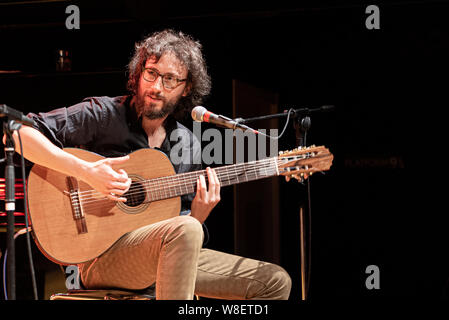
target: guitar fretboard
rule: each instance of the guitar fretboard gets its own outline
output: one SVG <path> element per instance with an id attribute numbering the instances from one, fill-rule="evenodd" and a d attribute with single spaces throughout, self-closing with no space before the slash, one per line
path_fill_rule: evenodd
<path id="1" fill-rule="evenodd" d="M 200 170 L 191 172 L 184 173 L 158 178 L 146 180 L 144 186 L 146 190 L 149 201 L 155 201 L 184 195 L 195 192 L 198 178 L 203 174 L 207 183 L 208 179 L 206 170 Z M 215 168 L 215 170 L 221 186 L 226 186 L 266 178 L 278 175 L 277 164 L 277 157 L 244 163 L 225 166 Z"/>

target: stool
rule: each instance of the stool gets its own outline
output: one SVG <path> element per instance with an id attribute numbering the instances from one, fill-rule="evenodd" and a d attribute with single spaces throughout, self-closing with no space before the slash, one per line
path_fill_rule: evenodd
<path id="1" fill-rule="evenodd" d="M 150 292 L 147 293 L 143 292 L 137 292 L 118 290 L 71 290 L 65 293 L 57 293 L 50 296 L 50 300 L 155 300 L 156 296 Z M 194 295 L 194 300 L 200 300 L 200 297 L 198 295 Z"/>
<path id="2" fill-rule="evenodd" d="M 116 290 L 101 289 L 99 290 L 70 290 L 65 293 L 59 293 L 53 294 L 50 298 L 50 300 L 154 300 L 155 296 L 151 293 L 139 292 Z"/>

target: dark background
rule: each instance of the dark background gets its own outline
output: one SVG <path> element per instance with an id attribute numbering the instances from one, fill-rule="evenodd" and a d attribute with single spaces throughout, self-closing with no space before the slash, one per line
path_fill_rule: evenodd
<path id="1" fill-rule="evenodd" d="M 449 247 L 447 210 L 435 204 L 443 195 L 444 150 L 442 116 L 447 103 L 444 95 L 447 84 L 446 68 L 449 57 L 448 2 L 441 1 L 375 1 L 380 10 L 380 30 L 368 30 L 365 26 L 367 4 L 356 1 L 304 1 L 246 4 L 241 1 L 227 1 L 222 4 L 211 2 L 133 1 L 29 1 L 25 2 L 5 1 L 0 2 L 0 70 L 21 72 L 0 74 L 0 102 L 26 113 L 44 111 L 74 104 L 88 96 L 126 94 L 126 66 L 133 52 L 134 43 L 150 33 L 168 27 L 184 31 L 201 42 L 213 82 L 212 94 L 203 104 L 216 113 L 232 116 L 232 80 L 237 79 L 265 91 L 279 94 L 279 112 L 290 107 L 315 107 L 330 103 L 336 107 L 333 112 L 313 115 L 307 144 L 326 145 L 335 156 L 333 168 L 324 175 L 313 176 L 311 181 L 312 211 L 312 268 L 309 297 L 315 300 L 366 297 L 409 297 L 446 298 L 446 282 L 449 276 L 446 254 Z M 300 300 L 299 220 L 297 209 L 306 188 L 295 182 L 288 183 L 280 181 L 280 263 L 293 278 L 292 300 Z M 232 188 L 223 191 L 223 199 L 208 220 L 209 248 L 234 252 Z M 24 243 L 18 243 L 18 298 L 32 297 Z M 65 29 L 65 8 L 70 4 L 78 4 L 81 15 L 81 30 Z M 56 51 L 61 48 L 69 50 L 72 58 L 72 72 L 55 72 Z M 380 269 L 380 290 L 367 290 L 365 267 L 376 264 Z M 280 143 L 280 150 L 291 149 L 296 144 L 291 123 Z M 35 250 L 39 285 L 43 282 L 40 271 L 50 264 Z M 255 227 L 247 239 L 263 236 Z M 1 233 L 1 250 L 6 247 Z M 263 258 L 258 250 L 253 257 Z M 258 197 L 256 192 L 247 197 Z"/>

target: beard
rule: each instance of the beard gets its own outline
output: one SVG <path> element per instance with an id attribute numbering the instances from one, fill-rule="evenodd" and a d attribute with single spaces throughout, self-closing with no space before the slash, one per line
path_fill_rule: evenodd
<path id="1" fill-rule="evenodd" d="M 153 102 L 145 103 L 145 95 L 139 94 L 136 97 L 136 110 L 138 110 L 138 113 L 150 120 L 160 119 L 165 117 L 172 113 L 175 110 L 180 98 L 178 98 L 174 101 L 168 101 L 163 97 L 158 96 L 162 103 L 162 107 L 158 110 L 156 108 L 157 104 Z"/>

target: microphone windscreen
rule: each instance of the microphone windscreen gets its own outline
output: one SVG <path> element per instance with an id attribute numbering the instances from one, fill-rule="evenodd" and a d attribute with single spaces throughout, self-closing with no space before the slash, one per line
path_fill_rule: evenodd
<path id="1" fill-rule="evenodd" d="M 207 111 L 207 109 L 201 106 L 197 106 L 193 108 L 191 114 L 193 120 L 195 121 L 202 122 L 203 120 L 203 116 Z"/>
<path id="2" fill-rule="evenodd" d="M 324 111 L 329 111 L 333 109 L 334 109 L 335 106 L 333 105 L 324 105 L 320 108 Z"/>

